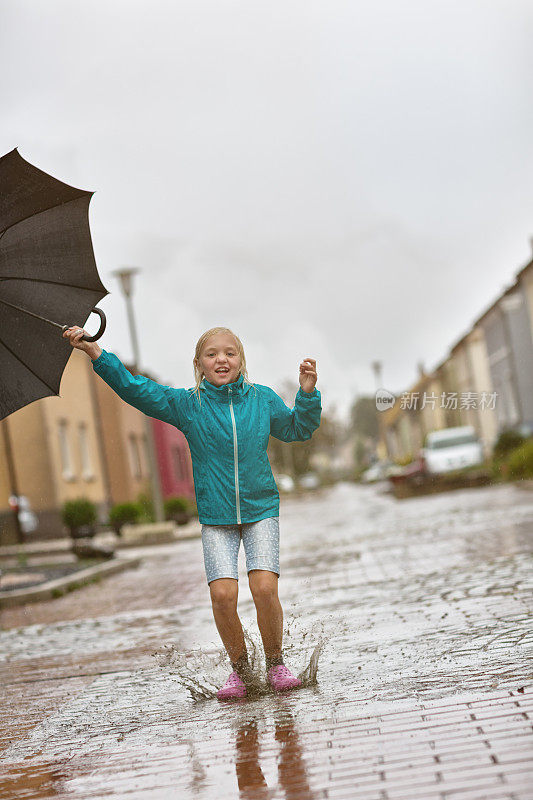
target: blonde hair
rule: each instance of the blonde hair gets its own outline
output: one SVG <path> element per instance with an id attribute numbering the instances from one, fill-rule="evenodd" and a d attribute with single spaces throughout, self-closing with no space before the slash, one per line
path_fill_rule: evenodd
<path id="1" fill-rule="evenodd" d="M 234 338 L 240 357 L 240 372 L 243 376 L 244 381 L 255 388 L 255 385 L 249 380 L 247 371 L 245 354 L 243 344 L 237 335 L 227 327 L 215 327 L 208 330 L 201 335 L 196 345 L 195 352 L 193 359 L 193 366 L 195 381 L 195 386 L 192 391 L 196 393 L 201 406 L 200 385 L 204 377 L 204 373 L 200 366 L 199 360 L 205 344 L 210 337 L 217 334 L 222 333 L 228 334 Z"/>

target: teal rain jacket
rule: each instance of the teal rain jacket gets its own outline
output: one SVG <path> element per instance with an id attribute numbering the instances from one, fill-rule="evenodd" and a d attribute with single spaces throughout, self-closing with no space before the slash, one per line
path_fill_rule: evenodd
<path id="1" fill-rule="evenodd" d="M 249 523 L 279 514 L 279 494 L 267 455 L 269 436 L 288 442 L 308 440 L 319 426 L 321 414 L 321 394 L 316 388 L 308 394 L 299 387 L 293 410 L 289 409 L 281 398 L 269 387 L 245 382 L 241 373 L 236 381 L 218 387 L 203 379 L 200 385 L 201 405 L 193 388 L 187 389 L 165 386 L 140 375 L 132 376 L 116 355 L 105 350 L 93 363 L 93 369 L 124 401 L 150 416 L 175 426 L 185 435 L 191 452 L 196 499 L 200 523 L 216 525 Z"/>

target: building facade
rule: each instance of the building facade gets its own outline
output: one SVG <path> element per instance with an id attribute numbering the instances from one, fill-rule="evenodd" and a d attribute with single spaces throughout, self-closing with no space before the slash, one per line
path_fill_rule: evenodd
<path id="1" fill-rule="evenodd" d="M 388 455 L 397 459 L 415 458 L 428 431 L 463 425 L 473 425 L 488 457 L 499 434 L 506 429 L 517 429 L 525 436 L 533 434 L 533 260 L 517 274 L 515 283 L 503 293 L 474 323 L 471 328 L 451 349 L 448 355 L 430 375 L 421 374 L 419 380 L 403 393 L 404 398 L 397 398 L 394 406 L 383 413 L 383 429 Z"/>
<path id="2" fill-rule="evenodd" d="M 150 492 L 150 475 L 143 415 L 120 399 L 94 371 L 90 359 L 81 351 L 73 349 L 62 378 L 59 397 L 45 397 L 19 410 L 0 422 L 0 543 L 16 542 L 16 525 L 8 500 L 15 492 L 27 497 L 39 521 L 37 531 L 27 534 L 26 539 L 51 538 L 67 534 L 61 519 L 61 507 L 65 501 L 81 497 L 89 498 L 96 505 L 100 523 L 106 523 L 109 510 L 114 504 L 137 500 L 139 494 Z M 181 432 L 166 423 L 152 420 L 163 499 L 177 494 L 194 498 L 194 489 L 191 459 L 187 441 Z"/>

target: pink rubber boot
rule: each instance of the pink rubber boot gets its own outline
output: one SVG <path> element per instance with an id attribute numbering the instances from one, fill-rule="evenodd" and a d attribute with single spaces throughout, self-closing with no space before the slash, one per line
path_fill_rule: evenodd
<path id="1" fill-rule="evenodd" d="M 244 697 L 247 695 L 247 691 L 246 686 L 236 671 L 233 671 L 230 675 L 224 686 L 217 692 L 217 698 L 220 700 L 225 700 L 236 699 Z"/>
<path id="2" fill-rule="evenodd" d="M 267 679 L 273 689 L 279 692 L 295 688 L 301 685 L 301 680 L 294 676 L 284 664 L 281 664 L 270 668 L 267 673 Z"/>

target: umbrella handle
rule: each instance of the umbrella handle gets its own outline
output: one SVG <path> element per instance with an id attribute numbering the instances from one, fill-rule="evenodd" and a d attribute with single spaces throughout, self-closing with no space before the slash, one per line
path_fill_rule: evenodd
<path id="1" fill-rule="evenodd" d="M 94 306 L 90 313 L 96 313 L 100 318 L 100 328 L 94 336 L 90 336 L 86 335 L 82 336 L 82 340 L 90 342 L 93 342 L 99 339 L 103 334 L 106 328 L 106 318 L 104 312 L 100 309 Z"/>

